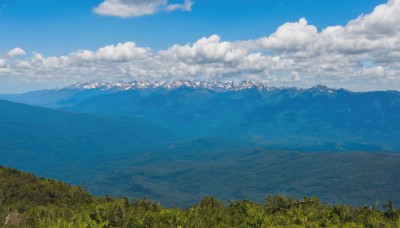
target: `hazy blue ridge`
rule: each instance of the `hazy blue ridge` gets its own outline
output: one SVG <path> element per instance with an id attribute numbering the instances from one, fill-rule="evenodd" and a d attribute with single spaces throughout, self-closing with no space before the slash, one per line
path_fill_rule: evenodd
<path id="1" fill-rule="evenodd" d="M 123 91 L 114 90 L 82 89 L 68 97 L 62 96 L 56 103 L 54 98 L 64 94 L 63 90 L 54 90 L 52 97 L 53 106 L 76 112 L 97 114 L 111 116 L 136 117 L 146 119 L 152 122 L 165 127 L 187 139 L 206 136 L 229 137 L 236 140 L 250 141 L 258 144 L 276 148 L 286 148 L 300 150 L 329 150 L 344 151 L 352 150 L 387 151 L 400 152 L 400 94 L 395 91 L 367 92 L 353 92 L 341 89 L 335 90 L 320 86 L 304 90 L 300 90 L 295 88 L 260 90 L 254 87 L 237 91 L 217 91 L 205 88 L 196 88 L 180 87 L 172 89 L 158 88 L 134 89 Z M 26 93 L 21 101 L 28 99 Z M 42 103 L 50 103 L 41 99 Z"/>
<path id="2" fill-rule="evenodd" d="M 193 88 L 185 86 L 174 88 L 152 88 L 120 90 L 116 89 L 75 89 L 70 87 L 65 89 L 41 91 L 12 96 L 15 102 L 35 104 L 43 107 L 0 101 L 0 164 L 84 186 L 92 193 L 103 195 L 138 197 L 147 196 L 169 206 L 187 206 L 207 195 L 213 195 L 226 201 L 233 199 L 250 199 L 260 202 L 266 194 L 282 193 L 297 197 L 316 195 L 327 202 L 363 205 L 390 200 L 400 205 L 399 189 L 400 113 L 400 94 L 395 91 L 367 92 L 357 93 L 341 89 L 335 90 L 320 86 L 305 90 L 290 88 L 279 89 L 275 88 L 261 89 L 254 87 L 237 90 L 218 90 L 207 88 Z"/>

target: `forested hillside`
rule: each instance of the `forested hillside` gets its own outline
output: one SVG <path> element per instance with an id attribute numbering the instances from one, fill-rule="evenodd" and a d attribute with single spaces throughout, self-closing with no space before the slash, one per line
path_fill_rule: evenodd
<path id="1" fill-rule="evenodd" d="M 264 124 L 270 122 L 274 109 L 261 109 L 240 119 L 246 122 L 241 128 L 246 129 L 254 126 L 253 140 L 235 140 L 245 134 L 245 130 L 229 130 L 227 134 L 218 135 L 220 130 L 236 126 L 224 122 L 230 118 L 228 114 L 249 104 L 247 111 L 260 106 L 254 104 L 255 100 L 263 104 L 275 101 L 283 105 L 282 99 L 289 103 L 278 109 L 297 112 L 301 107 L 295 104 L 306 102 L 298 101 L 290 105 L 288 94 L 295 93 L 297 98 L 312 101 L 309 105 L 309 111 L 318 106 L 328 120 L 335 115 L 330 113 L 325 101 L 333 101 L 354 95 L 345 91 L 332 93 L 313 90 L 300 92 L 290 91 L 261 92 L 255 89 L 228 92 L 224 95 L 211 91 L 180 88 L 175 90 L 128 91 L 96 97 L 96 104 L 84 106 L 88 108 L 114 104 L 115 108 L 106 108 L 106 110 L 116 110 L 114 114 L 98 113 L 77 113 L 8 102 L 0 100 L 0 164 L 74 184 L 80 184 L 96 195 L 109 195 L 115 197 L 146 197 L 154 199 L 167 206 L 186 207 L 197 202 L 206 195 L 212 195 L 227 203 L 231 198 L 239 200 L 248 199 L 261 203 L 264 195 L 283 193 L 292 197 L 299 197 L 312 194 L 329 203 L 345 203 L 356 206 L 378 202 L 380 204 L 390 200 L 399 205 L 400 157 L 396 151 L 388 153 L 369 145 L 366 151 L 337 151 L 335 146 L 326 145 L 326 150 L 314 151 L 318 147 L 301 150 L 279 149 L 266 145 L 256 132 L 265 131 Z M 398 127 L 397 94 L 389 92 L 379 96 L 372 94 L 370 100 L 380 100 L 381 108 L 372 108 L 371 104 L 359 104 L 354 100 L 351 106 L 370 123 L 372 128 L 381 126 L 392 131 L 379 130 L 389 135 L 385 144 L 397 144 Z M 294 136 L 307 145 L 304 135 L 324 133 L 320 135 L 334 134 L 341 138 L 340 131 L 326 129 L 314 131 L 303 128 L 296 130 Z M 167 118 L 176 118 L 164 121 L 177 127 L 172 129 L 134 115 L 125 115 L 124 111 L 155 115 L 153 120 Z M 271 137 L 267 142 L 280 144 L 280 147 L 290 147 L 279 140 L 289 140 L 290 136 L 271 132 Z M 346 121 L 344 117 L 330 125 L 357 128 Z M 284 118 L 280 120 L 290 125 L 298 123 L 299 118 Z M 315 146 L 324 140 L 319 135 L 308 142 Z M 202 127 L 211 133 L 202 136 L 195 132 Z M 287 131 L 290 127 L 270 126 L 277 131 Z M 302 116 L 315 125 L 314 117 L 310 114 Z M 186 110 L 190 110 L 189 116 L 200 119 L 186 120 Z M 183 127 L 192 131 L 182 138 Z M 363 135 L 371 135 L 369 129 L 363 129 Z M 379 141 L 377 137 L 367 143 L 375 143 Z M 131 96 L 135 93 L 143 94 L 138 97 Z M 365 96 L 369 94 L 357 94 L 353 96 Z M 207 116 L 220 117 L 208 119 Z M 175 126 L 175 121 L 181 122 Z M 214 126 L 212 131 L 208 126 Z"/>
<path id="2" fill-rule="evenodd" d="M 130 200 L 126 198 L 120 199 L 115 199 L 107 197 L 102 198 L 91 196 L 82 188 L 65 184 L 58 181 L 38 178 L 33 175 L 0 166 L 0 227 L 7 227 L 218 227 L 276 227 L 281 226 L 314 227 L 329 226 L 362 227 L 400 227 L 400 211 L 395 209 L 390 201 L 382 209 L 374 206 L 352 207 L 344 205 L 328 205 L 319 201 L 316 197 L 306 198 L 296 200 L 279 195 L 275 196 L 267 196 L 263 205 L 246 200 L 242 201 L 232 201 L 227 205 L 212 197 L 205 197 L 201 202 L 185 209 L 165 208 L 156 202 L 152 202 L 146 199 Z"/>
<path id="3" fill-rule="evenodd" d="M 0 164 L 31 170 L 38 170 L 39 168 L 46 171 L 48 166 L 52 166 L 56 167 L 63 163 L 80 160 L 88 160 L 91 155 L 99 156 L 103 154 L 113 154 L 130 152 L 131 153 L 154 147 L 172 138 L 171 133 L 164 128 L 156 126 L 147 121 L 136 118 L 121 118 L 98 116 L 87 114 L 79 114 L 65 111 L 61 111 L 21 104 L 3 101 L 0 100 Z"/>

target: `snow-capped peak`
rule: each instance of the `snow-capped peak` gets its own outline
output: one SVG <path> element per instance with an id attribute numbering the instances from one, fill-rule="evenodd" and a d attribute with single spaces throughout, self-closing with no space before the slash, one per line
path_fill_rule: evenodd
<path id="1" fill-rule="evenodd" d="M 306 91 L 318 92 L 316 93 L 334 93 L 336 90 L 323 85 L 317 85 L 315 86 L 310 88 Z"/>
<path id="2" fill-rule="evenodd" d="M 230 82 L 204 81 L 178 80 L 161 81 L 157 81 L 153 82 L 144 80 L 139 81 L 123 82 L 95 82 L 77 83 L 65 88 L 73 89 L 77 89 L 88 90 L 92 89 L 109 90 L 115 90 L 119 91 L 139 89 L 160 88 L 164 88 L 169 90 L 183 87 L 192 88 L 201 88 L 208 89 L 216 91 L 235 91 L 256 88 L 259 90 L 272 90 L 276 88 L 267 83 L 249 81 L 235 82 L 236 81 Z"/>

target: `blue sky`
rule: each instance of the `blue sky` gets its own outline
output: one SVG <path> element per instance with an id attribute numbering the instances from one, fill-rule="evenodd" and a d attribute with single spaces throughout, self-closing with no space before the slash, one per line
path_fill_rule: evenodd
<path id="1" fill-rule="evenodd" d="M 347 66 L 346 70 L 330 75 L 317 69 L 311 72 L 302 72 L 301 67 L 307 68 L 307 63 L 312 63 L 314 58 L 321 59 L 314 53 L 304 53 L 298 48 L 287 49 L 295 44 L 308 50 L 308 44 L 302 41 L 301 31 L 293 32 L 285 23 L 296 23 L 307 32 L 310 26 L 318 30 L 309 37 L 325 36 L 322 32 L 326 27 L 340 25 L 347 32 L 333 34 L 341 39 L 349 39 L 349 44 L 354 46 L 354 52 L 360 52 L 358 45 L 375 45 L 375 39 L 365 36 L 366 32 L 350 33 L 361 27 L 370 33 L 374 33 L 372 20 L 385 12 L 376 12 L 377 16 L 373 15 L 375 7 L 382 4 L 388 6 L 383 10 L 397 12 L 400 4 L 398 0 L 391 0 L 391 6 L 387 1 L 375 0 L 325 0 L 321 1 L 309 0 L 298 1 L 290 0 L 240 0 L 227 1 L 217 0 L 196 0 L 190 7 L 181 1 L 149 0 L 158 6 L 152 12 L 140 15 L 146 1 L 140 0 L 105 0 L 110 7 L 99 9 L 104 2 L 99 0 L 0 0 L 0 92 L 17 92 L 54 86 L 62 86 L 78 81 L 100 80 L 105 81 L 146 79 L 152 80 L 176 78 L 183 78 L 199 80 L 240 80 L 250 79 L 268 81 L 276 85 L 308 87 L 318 83 L 336 87 L 346 87 L 356 90 L 399 89 L 398 73 L 399 68 L 398 59 L 393 59 L 391 64 L 374 50 L 364 51 L 355 58 L 353 53 L 342 51 L 341 55 L 351 55 L 352 59 L 340 64 Z M 303 65 L 295 65 L 286 69 L 268 65 L 251 68 L 235 59 L 234 63 L 227 56 L 215 57 L 221 53 L 207 53 L 199 52 L 196 43 L 202 38 L 206 38 L 202 45 L 213 43 L 212 48 L 224 51 L 226 55 L 239 54 L 241 58 L 254 59 L 256 53 L 264 55 L 256 57 L 263 62 L 250 62 L 259 65 L 269 62 L 266 58 L 297 62 L 301 59 L 308 58 Z M 73 55 L 83 50 L 91 51 L 95 60 L 85 67 L 76 67 L 71 59 L 82 58 Z M 291 37 L 284 45 L 268 39 L 282 26 L 293 33 L 285 33 L 286 38 L 276 37 L 281 40 Z M 163 68 L 160 58 L 176 59 L 169 66 L 177 66 L 167 71 L 150 71 L 143 65 Z M 95 56 L 96 51 L 108 45 L 117 57 Z M 112 4 L 127 8 L 127 12 L 136 12 L 130 15 L 115 15 L 120 12 L 110 11 Z M 373 78 L 372 72 L 383 70 L 390 71 L 390 77 Z M 360 73 L 365 70 L 365 75 L 358 79 L 344 77 L 352 70 Z M 356 28 L 347 26 L 349 22 L 356 19 L 361 15 L 366 15 L 364 21 L 359 22 Z M 336 70 L 329 59 L 319 64 L 330 71 Z M 119 59 L 118 50 L 124 52 L 141 53 Z M 394 58 L 397 58 L 398 42 L 386 47 L 392 48 Z M 393 19 L 389 15 L 388 21 L 379 22 L 391 29 Z M 25 53 L 14 55 L 6 54 L 17 47 Z M 399 34 L 387 34 L 387 39 L 378 41 L 382 44 L 393 37 L 397 38 Z M 111 64 L 106 71 L 94 63 Z M 241 65 L 236 72 L 227 69 L 233 64 Z M 337 54 L 335 50 L 330 50 L 324 57 Z M 45 64 L 50 61 L 57 61 L 57 66 Z M 301 17 L 306 19 L 306 24 L 300 22 Z M 42 65 L 35 65 L 39 57 Z M 366 37 L 371 43 L 361 42 Z M 217 35 L 219 39 L 211 39 L 212 35 Z M 335 45 L 327 44 L 323 50 Z M 128 43 L 134 43 L 134 46 L 123 46 Z M 176 44 L 175 53 L 170 49 Z M 386 35 L 377 30 L 378 35 Z M 63 56 L 67 58 L 69 62 L 64 61 Z M 37 68 L 46 68 L 39 72 Z M 120 42 L 120 49 L 115 49 Z M 209 70 L 201 72 L 200 68 Z M 190 53 L 182 52 L 191 49 Z M 169 8 L 175 4 L 177 8 Z M 96 67 L 100 73 L 96 74 Z"/>
<path id="2" fill-rule="evenodd" d="M 79 49 L 96 49 L 105 45 L 129 41 L 134 41 L 142 46 L 147 46 L 156 50 L 166 48 L 176 43 L 183 44 L 194 41 L 201 37 L 219 34 L 224 40 L 238 40 L 253 39 L 270 34 L 279 26 L 289 21 L 296 21 L 304 16 L 310 23 L 322 28 L 331 25 L 344 25 L 350 20 L 365 12 L 370 12 L 377 5 L 386 2 L 381 0 L 326 0 L 322 1 L 308 0 L 299 1 L 269 0 L 200 0 L 196 1 L 191 12 L 166 12 L 151 16 L 138 17 L 126 19 L 98 15 L 92 12 L 92 8 L 99 5 L 102 1 L 80 0 L 0 0 L 2 7 L 0 15 L 0 26 L 1 30 L 0 43 L 0 50 L 4 52 L 16 47 L 20 47 L 28 51 L 37 51 L 49 55 L 56 54 L 60 52 L 67 53 Z"/>

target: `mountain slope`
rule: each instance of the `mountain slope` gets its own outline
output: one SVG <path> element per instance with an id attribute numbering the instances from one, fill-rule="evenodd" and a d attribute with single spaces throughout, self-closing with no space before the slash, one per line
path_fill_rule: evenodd
<path id="1" fill-rule="evenodd" d="M 0 101 L 0 164 L 22 168 L 25 170 L 31 170 L 40 171 L 39 173 L 47 172 L 47 166 L 51 164 L 57 165 L 74 160 L 86 159 L 91 155 L 117 154 L 120 153 L 132 153 L 156 147 L 172 139 L 172 135 L 168 131 L 163 128 L 158 127 L 144 120 L 135 118 L 120 118 L 102 117 L 85 114 L 79 114 L 36 107 L 8 102 Z"/>
<path id="2" fill-rule="evenodd" d="M 0 206 L 12 206 L 19 209 L 35 206 L 62 205 L 71 205 L 86 204 L 93 201 L 93 197 L 80 187 L 74 187 L 59 181 L 51 180 L 47 180 L 43 178 L 39 178 L 34 175 L 13 169 L 0 166 L 0 202 L 1 202 Z"/>
<path id="3" fill-rule="evenodd" d="M 136 81 L 127 83 L 79 83 L 65 88 L 54 90 L 38 91 L 14 96 L 8 99 L 25 103 L 68 110 L 75 112 L 134 118 L 142 118 L 169 129 L 186 141 L 201 137 L 224 137 L 245 142 L 250 142 L 271 148 L 284 148 L 308 151 L 318 151 L 323 150 L 344 151 L 359 150 L 400 152 L 400 93 L 395 91 L 369 92 L 353 92 L 341 89 L 335 90 L 320 85 L 309 89 L 285 88 L 276 88 L 267 84 L 248 81 L 236 83 L 182 81 L 152 82 L 146 81 Z"/>
<path id="4" fill-rule="evenodd" d="M 46 107 L 55 108 L 69 107 L 86 99 L 97 95 L 110 94 L 123 91 L 130 91 L 134 90 L 141 91 L 150 91 L 162 89 L 169 90 L 173 90 L 181 87 L 196 89 L 204 89 L 222 92 L 231 91 L 238 91 L 252 88 L 256 88 L 260 90 L 272 90 L 276 88 L 266 83 L 247 81 L 243 81 L 239 83 L 235 82 L 215 82 L 199 81 L 181 80 L 159 81 L 153 82 L 141 80 L 143 81 L 121 82 L 108 83 L 104 82 L 96 82 L 78 83 L 59 89 L 34 91 L 21 94 L 0 94 L 0 99 L 15 102 Z"/>
<path id="5" fill-rule="evenodd" d="M 263 102 L 255 108 L 244 113 L 239 119 L 240 123 L 232 129 L 247 134 L 247 138 L 262 142 L 268 145 L 275 146 L 281 145 L 287 148 L 325 150 L 339 150 L 400 151 L 399 143 L 400 135 L 400 96 L 398 92 L 379 92 L 357 93 L 341 90 L 330 93 L 319 93 L 310 89 L 292 96 L 285 91 L 272 95 L 274 103 Z"/>
<path id="6" fill-rule="evenodd" d="M 344 90 L 335 90 L 320 86 L 306 90 L 290 89 L 282 89 L 260 90 L 256 87 L 239 90 L 229 90 L 220 92 L 206 88 L 179 87 L 172 89 L 161 88 L 140 90 L 136 89 L 123 91 L 105 95 L 94 96 L 67 108 L 75 112 L 92 113 L 113 116 L 124 116 L 145 118 L 170 129 L 189 140 L 198 137 L 226 137 L 236 140 L 248 141 L 273 148 L 286 148 L 309 151 L 326 150 L 342 151 L 359 150 L 400 152 L 400 93 L 392 91 L 356 93 Z"/>
<path id="7" fill-rule="evenodd" d="M 107 157 L 96 159 L 93 171 L 104 175 L 85 178 L 88 182 L 81 182 L 92 192 L 100 195 L 109 194 L 116 196 L 122 196 L 126 195 L 138 197 L 144 196 L 158 200 L 164 205 L 184 207 L 193 203 L 208 195 L 213 195 L 227 202 L 233 199 L 250 199 L 261 203 L 265 194 L 283 194 L 298 198 L 305 196 L 316 196 L 326 202 L 339 204 L 364 205 L 387 202 L 389 200 L 399 205 L 400 158 L 397 154 L 354 152 L 316 152 L 312 153 L 280 150 L 269 150 L 262 148 L 256 148 L 220 140 L 200 140 L 171 146 L 167 149 L 133 156 Z"/>

